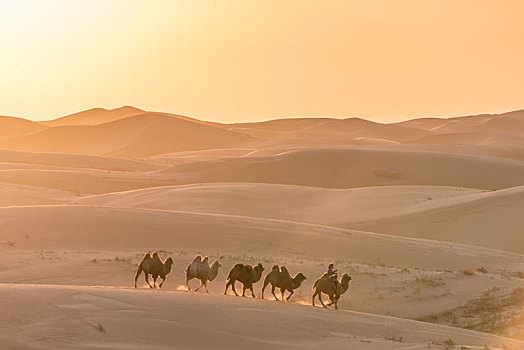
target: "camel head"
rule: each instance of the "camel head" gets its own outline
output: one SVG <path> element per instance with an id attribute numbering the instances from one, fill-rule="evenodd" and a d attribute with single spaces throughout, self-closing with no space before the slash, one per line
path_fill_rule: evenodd
<path id="1" fill-rule="evenodd" d="M 341 279 L 341 284 L 345 284 L 352 280 L 352 278 L 346 273 L 345 272 Z"/>
<path id="2" fill-rule="evenodd" d="M 298 286 L 300 286 L 303 281 L 307 279 L 305 275 L 303 275 L 300 271 L 293 279 L 294 283 Z"/>
<path id="3" fill-rule="evenodd" d="M 174 262 L 172 258 L 170 257 L 168 257 L 164 263 L 167 266 L 172 266 Z"/>
<path id="4" fill-rule="evenodd" d="M 258 271 L 258 269 L 261 273 L 262 272 L 266 269 L 261 265 L 263 264 L 259 263 L 254 267 L 255 268 L 253 269 Z"/>

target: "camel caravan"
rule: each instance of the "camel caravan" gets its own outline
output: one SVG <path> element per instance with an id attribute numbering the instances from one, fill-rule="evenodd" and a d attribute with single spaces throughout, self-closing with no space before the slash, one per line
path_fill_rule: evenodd
<path id="1" fill-rule="evenodd" d="M 348 291 L 351 278 L 346 272 L 338 281 L 337 270 L 333 269 L 332 263 L 326 272 L 314 282 L 313 288 L 312 305 L 315 306 L 315 296 L 319 300 L 324 308 L 333 305 L 338 309 L 338 301 L 341 295 Z M 276 301 L 289 301 L 290 298 L 306 279 L 305 275 L 300 272 L 293 277 L 286 266 L 274 265 L 264 278 L 261 294 L 261 298 L 264 299 L 264 291 L 271 284 L 271 293 Z M 260 262 L 254 266 L 237 262 L 230 270 L 226 280 L 224 296 L 230 287 L 236 296 L 239 296 L 235 288 L 235 283 L 239 282 L 243 285 L 242 297 L 246 296 L 246 290 L 250 291 L 253 298 L 256 298 L 253 285 L 262 279 L 262 275 L 265 269 Z M 143 271 L 146 282 L 150 288 L 156 288 L 156 282 L 159 277 L 163 280 L 157 287 L 161 288 L 167 276 L 171 272 L 174 261 L 171 257 L 162 262 L 157 252 L 152 254 L 146 253 L 137 268 L 135 276 L 135 288 L 137 288 L 137 280 Z M 188 281 L 195 279 L 200 280 L 200 285 L 193 291 L 197 291 L 203 287 L 208 293 L 207 283 L 215 280 L 222 265 L 217 260 L 210 264 L 208 256 L 197 255 L 185 270 L 185 282 L 188 290 L 192 291 Z M 327 305 L 322 301 L 321 294 L 326 294 L 330 301 Z M 280 300 L 275 293 L 276 288 L 280 290 Z M 149 274 L 153 280 L 153 286 L 149 281 Z M 290 294 L 285 296 L 286 291 Z"/>

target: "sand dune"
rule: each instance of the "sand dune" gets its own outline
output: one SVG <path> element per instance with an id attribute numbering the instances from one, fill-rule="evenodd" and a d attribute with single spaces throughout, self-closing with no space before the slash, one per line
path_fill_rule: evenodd
<path id="1" fill-rule="evenodd" d="M 339 269 L 349 272 L 354 278 L 350 292 L 339 304 L 342 310 L 355 310 L 414 318 L 426 316 L 456 307 L 494 287 L 503 294 L 509 293 L 521 284 L 521 279 L 510 277 L 524 268 L 522 255 L 465 245 L 405 238 L 278 220 L 232 216 L 146 210 L 72 206 L 30 206 L 26 207 L 0 208 L 0 262 L 4 268 L 0 270 L 0 282 L 78 285 L 104 285 L 113 288 L 132 286 L 134 270 L 145 251 L 160 250 L 163 258 L 169 255 L 175 258 L 174 269 L 165 286 L 165 290 L 178 290 L 183 283 L 183 270 L 197 252 L 208 254 L 213 259 L 219 259 L 224 266 L 216 280 L 210 284 L 210 291 L 215 296 L 222 294 L 228 269 L 239 261 L 253 263 L 262 262 L 266 268 L 276 263 L 285 264 L 293 271 L 302 271 L 309 277 L 294 296 L 292 302 L 310 305 L 312 285 L 316 277 L 321 275 L 328 263 L 334 261 Z M 467 276 L 461 271 L 482 266 L 490 272 Z M 422 282 L 423 276 L 430 276 L 430 283 Z M 260 295 L 261 283 L 256 285 L 256 294 Z"/>
<path id="2" fill-rule="evenodd" d="M 28 120 L 21 118 L 4 116 L 0 116 L 0 138 L 5 137 L 10 137 L 29 133 L 38 131 L 46 128 L 46 126 L 39 123 Z"/>
<path id="3" fill-rule="evenodd" d="M 152 164 L 143 162 L 113 158 L 94 156 L 78 155 L 55 153 L 27 152 L 0 150 L 0 162 L 9 163 L 14 163 L 32 165 L 41 165 L 50 167 L 71 168 L 84 168 L 126 172 L 151 171 L 161 168 Z"/>
<path id="4" fill-rule="evenodd" d="M 71 192 L 45 188 L 40 187 L 20 185 L 0 183 L 0 192 L 3 196 L 0 196 L 0 207 L 7 206 L 18 206 L 42 204 L 47 204 L 68 203 L 76 197 Z"/>
<path id="5" fill-rule="evenodd" d="M 5 149 L 38 152 L 47 152 L 113 156 L 113 157 L 138 159 L 162 153 L 178 151 L 227 147 L 235 145 L 240 145 L 248 141 L 249 137 L 211 126 L 163 115 L 159 113 L 145 113 L 98 125 L 74 125 L 49 128 L 33 134 L 0 141 L 0 147 Z"/>
<path id="6" fill-rule="evenodd" d="M 422 144 L 370 145 L 357 145 L 349 146 L 349 148 L 358 149 L 384 150 L 395 151 L 425 152 L 449 154 L 457 154 L 492 157 L 512 159 L 521 161 L 524 160 L 524 147 L 517 145 L 475 145 L 453 144 L 437 144 Z M 436 140 L 439 136 L 435 136 Z M 443 137 L 448 137 L 444 135 Z"/>
<path id="7" fill-rule="evenodd" d="M 344 349 L 355 347 L 369 349 L 422 349 L 428 343 L 441 343 L 451 337 L 456 344 L 475 346 L 524 346 L 518 341 L 450 327 L 354 312 L 328 312 L 310 307 L 227 297 L 176 292 L 153 293 L 147 289 L 142 291 L 96 287 L 65 287 L 24 285 L 12 286 L 0 285 L 0 296 L 11 301 L 3 307 L 2 314 L 12 322 L 2 325 L 1 343 L 12 349 L 56 349 L 69 348 L 98 349 L 102 347 L 134 349 L 177 349 L 200 348 L 228 349 L 232 347 L 291 349 L 317 348 Z M 404 343 L 400 344 L 383 338 L 390 336 L 403 337 Z"/>
<path id="8" fill-rule="evenodd" d="M 484 189 L 498 189 L 521 185 L 524 177 L 524 165 L 517 161 L 469 156 L 414 152 L 339 149 L 314 149 L 286 153 L 278 156 L 229 159 L 189 163 L 167 168 L 156 173 L 176 183 L 247 182 L 289 184 L 319 187 L 340 188 L 398 185 L 430 185 L 464 187 Z"/>
<path id="9" fill-rule="evenodd" d="M 405 186 L 373 187 L 339 190 L 302 186 L 270 184 L 255 184 L 245 183 L 239 184 L 224 183 L 220 184 L 206 184 L 186 185 L 152 188 L 84 197 L 74 202 L 82 205 L 111 206 L 125 208 L 140 208 L 237 215 L 333 225 L 381 219 L 424 210 L 428 203 L 435 206 L 444 199 L 458 197 L 463 198 L 469 195 L 484 192 L 480 190 L 451 187 L 429 186 Z"/>
<path id="10" fill-rule="evenodd" d="M 452 133 L 475 132 L 487 132 L 497 134 L 522 134 L 524 127 L 524 120 L 517 118 L 510 117 L 502 115 L 497 115 L 495 116 L 480 116 L 472 118 L 459 118 L 451 120 L 441 126 L 431 129 L 434 131 L 440 133 Z"/>
<path id="11" fill-rule="evenodd" d="M 507 145 L 517 145 L 521 147 L 524 145 L 524 138 L 518 134 L 514 135 L 490 133 L 486 132 L 464 132 L 460 133 L 447 133 L 427 136 L 413 141 L 413 143 L 432 144 L 473 145 L 492 145 L 496 146 Z"/>
<path id="12" fill-rule="evenodd" d="M 115 109 L 95 108 L 83 111 L 55 119 L 41 122 L 44 124 L 50 126 L 81 125 L 93 125 L 100 124 L 120 119 L 145 112 L 143 110 L 130 106 L 123 106 Z"/>
<path id="13" fill-rule="evenodd" d="M 346 137 L 357 138 L 370 138 L 383 139 L 393 141 L 405 141 L 422 137 L 431 134 L 431 132 L 407 126 L 382 124 L 358 118 L 341 119 L 323 118 L 298 118 L 296 119 L 282 119 L 256 123 L 233 124 L 233 128 L 239 132 L 246 132 L 261 138 L 265 136 L 270 138 L 283 137 L 289 137 L 290 133 L 297 135 L 312 136 L 328 136 L 336 137 L 337 134 L 342 134 Z M 261 133 L 253 134 L 253 130 L 263 130 L 267 134 Z"/>
<path id="14" fill-rule="evenodd" d="M 99 207 L 71 206 L 0 207 L 0 241 L 14 241 L 17 249 L 46 249 L 52 247 L 59 249 L 143 249 L 159 247 L 177 250 L 181 249 L 236 254 L 242 252 L 256 256 L 269 255 L 274 258 L 279 256 L 290 261 L 296 252 L 296 257 L 344 259 L 351 256 L 352 261 L 378 261 L 395 266 L 441 269 L 458 269 L 477 265 L 480 257 L 489 270 L 496 270 L 509 266 L 524 267 L 524 262 L 519 255 L 471 246 L 451 245 L 446 242 L 429 241 L 397 237 L 287 221 L 212 214 Z M 34 222 L 39 222 L 36 230 Z"/>
<path id="15" fill-rule="evenodd" d="M 172 182 L 155 178 L 143 173 L 126 173 L 87 169 L 19 169 L 0 170 L 0 183 L 7 183 L 49 188 L 70 192 L 76 195 L 85 194 L 99 194 L 117 191 L 123 191 L 154 186 L 172 185 Z"/>
<path id="16" fill-rule="evenodd" d="M 468 197 L 459 199 L 447 199 L 448 205 L 379 221 L 348 225 L 355 228 L 390 234 L 399 234 L 407 236 L 466 243 L 521 253 L 524 253 L 524 242 L 522 235 L 522 228 L 518 224 L 524 211 L 524 187 L 519 187 L 488 193 L 474 194 Z"/>
<path id="17" fill-rule="evenodd" d="M 431 131 L 435 133 L 434 135 L 427 135 L 414 142 L 417 143 L 454 144 L 495 144 L 499 145 L 510 144 L 524 145 L 524 140 L 521 135 L 524 133 L 524 111 L 521 110 L 497 115 L 491 115 L 487 114 L 474 116 L 450 118 L 448 119 L 426 118 L 415 119 L 399 123 L 396 125 L 406 126 Z"/>
<path id="18" fill-rule="evenodd" d="M 517 252 L 524 253 L 524 240 L 520 238 L 521 228 L 515 224 L 524 208 L 524 186 L 495 191 L 485 191 L 453 187 L 413 186 L 374 187 L 340 190 L 283 185 L 255 184 L 200 184 L 193 185 L 153 188 L 81 198 L 75 201 L 80 204 L 110 206 L 126 208 L 142 208 L 176 210 L 207 213 L 215 213 L 305 222 L 361 229 L 368 231 L 445 241 L 452 241 Z"/>

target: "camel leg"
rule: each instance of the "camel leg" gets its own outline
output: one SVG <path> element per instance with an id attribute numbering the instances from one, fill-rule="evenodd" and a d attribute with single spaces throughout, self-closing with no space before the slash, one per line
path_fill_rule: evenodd
<path id="1" fill-rule="evenodd" d="M 166 277 L 160 277 L 162 278 L 162 282 L 160 283 L 159 287 L 160 289 L 165 281 Z"/>
<path id="2" fill-rule="evenodd" d="M 153 288 L 150 284 L 148 277 L 149 274 L 147 273 L 145 273 L 145 280 L 151 289 L 152 288 Z"/>
<path id="3" fill-rule="evenodd" d="M 288 302 L 290 298 L 294 293 L 293 289 L 290 294 L 289 294 L 286 299 Z"/>
<path id="4" fill-rule="evenodd" d="M 275 287 L 276 286 L 272 285 L 272 290 L 271 292 L 272 294 L 275 298 L 275 300 L 279 301 L 279 300 L 275 294 Z"/>
<path id="5" fill-rule="evenodd" d="M 250 290 L 252 294 L 252 297 L 255 298 L 256 298 L 255 294 L 254 293 L 253 287 L 251 286 Z"/>
<path id="6" fill-rule="evenodd" d="M 321 296 L 321 293 L 318 293 L 318 298 L 324 308 L 328 307 L 323 303 Z"/>
<path id="7" fill-rule="evenodd" d="M 156 276 L 153 276 L 153 278 L 154 282 L 153 287 L 156 288 L 156 281 L 158 277 L 159 276 L 154 275 Z"/>
<path id="8" fill-rule="evenodd" d="M 137 280 L 142 271 L 142 266 L 141 263 L 137 269 L 135 276 L 135 288 L 137 288 Z"/>
<path id="9" fill-rule="evenodd" d="M 312 297 L 312 306 L 315 306 L 315 298 L 317 295 L 317 291 L 315 291 Z"/>
<path id="10" fill-rule="evenodd" d="M 190 287 L 189 286 L 188 281 L 189 283 L 189 279 L 186 275 L 186 285 L 188 289 L 188 291 L 192 291 Z"/>
<path id="11" fill-rule="evenodd" d="M 280 288 L 281 296 L 281 301 L 285 301 L 285 289 Z"/>
<path id="12" fill-rule="evenodd" d="M 200 283 L 199 287 L 196 288 L 195 291 L 198 291 L 203 285 L 202 279 L 201 281 L 200 279 Z"/>
<path id="13" fill-rule="evenodd" d="M 206 292 L 206 293 L 210 293 L 209 292 L 207 288 L 207 280 L 204 281 L 204 285 Z"/>
<path id="14" fill-rule="evenodd" d="M 335 294 L 336 295 L 330 296 L 330 298 L 331 302 L 327 305 L 330 306 L 334 304 L 335 304 L 335 309 L 337 305 L 337 302 L 340 296 L 338 296 Z"/>
<path id="15" fill-rule="evenodd" d="M 261 294 L 261 298 L 264 299 L 264 291 L 267 286 L 270 283 L 266 280 L 268 279 L 264 280 L 263 288 L 262 289 Z"/>
<path id="16" fill-rule="evenodd" d="M 246 286 L 244 284 L 243 287 L 242 297 L 245 297 Z"/>
<path id="17" fill-rule="evenodd" d="M 235 295 L 238 296 L 238 293 L 236 292 L 235 283 L 237 281 L 233 282 L 232 287 L 232 289 Z"/>

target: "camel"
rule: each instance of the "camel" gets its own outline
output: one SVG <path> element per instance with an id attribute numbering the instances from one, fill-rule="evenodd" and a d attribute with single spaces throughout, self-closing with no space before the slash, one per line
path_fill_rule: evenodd
<path id="1" fill-rule="evenodd" d="M 145 276 L 145 280 L 150 288 L 156 288 L 156 281 L 158 277 L 162 278 L 162 282 L 159 284 L 159 288 L 161 288 L 167 276 L 171 271 L 173 263 L 173 259 L 169 256 L 163 263 L 161 260 L 156 252 L 155 252 L 152 257 L 150 253 L 145 254 L 143 259 L 138 266 L 136 271 L 135 278 L 135 288 L 137 288 L 137 280 L 139 276 L 143 271 Z M 148 277 L 150 274 L 155 282 L 153 286 L 150 285 Z"/>
<path id="2" fill-rule="evenodd" d="M 249 289 L 251 292 L 254 299 L 256 297 L 253 290 L 253 284 L 257 282 L 261 279 L 262 273 L 265 270 L 261 263 L 259 263 L 254 267 L 250 265 L 245 265 L 241 263 L 238 263 L 231 269 L 228 275 L 224 294 L 225 296 L 230 285 L 232 289 L 236 296 L 238 295 L 235 289 L 235 282 L 238 281 L 243 284 L 243 289 L 242 296 L 245 296 L 246 289 Z"/>
<path id="3" fill-rule="evenodd" d="M 194 259 L 188 266 L 185 271 L 186 275 L 186 285 L 189 291 L 192 291 L 188 284 L 189 281 L 195 278 L 200 280 L 200 286 L 194 290 L 197 291 L 203 286 L 208 294 L 207 281 L 213 281 L 218 274 L 219 269 L 222 265 L 217 261 L 213 262 L 210 267 L 209 263 L 209 259 L 207 256 L 202 259 L 202 255 L 197 255 Z"/>
<path id="4" fill-rule="evenodd" d="M 266 275 L 263 286 L 262 291 L 262 300 L 264 297 L 264 290 L 270 282 L 272 286 L 272 290 L 271 292 L 275 299 L 279 300 L 275 294 L 275 288 L 280 288 L 282 301 L 284 301 L 284 294 L 286 290 L 290 292 L 286 299 L 287 301 L 294 294 L 294 290 L 300 287 L 301 283 L 307 278 L 300 272 L 293 277 L 292 277 L 286 267 L 284 266 L 279 267 L 278 265 L 274 265 L 271 272 Z"/>
<path id="5" fill-rule="evenodd" d="M 347 291 L 349 287 L 349 283 L 352 278 L 348 274 L 344 273 L 340 280 L 335 283 L 336 287 L 335 288 L 326 273 L 324 273 L 320 278 L 316 280 L 313 286 L 314 293 L 312 299 L 312 303 L 315 307 L 315 296 L 319 295 L 318 298 L 324 308 L 331 305 L 335 304 L 335 309 L 338 309 L 338 301 L 341 295 Z M 321 298 L 322 293 L 328 295 L 331 302 L 326 306 L 323 302 Z"/>

